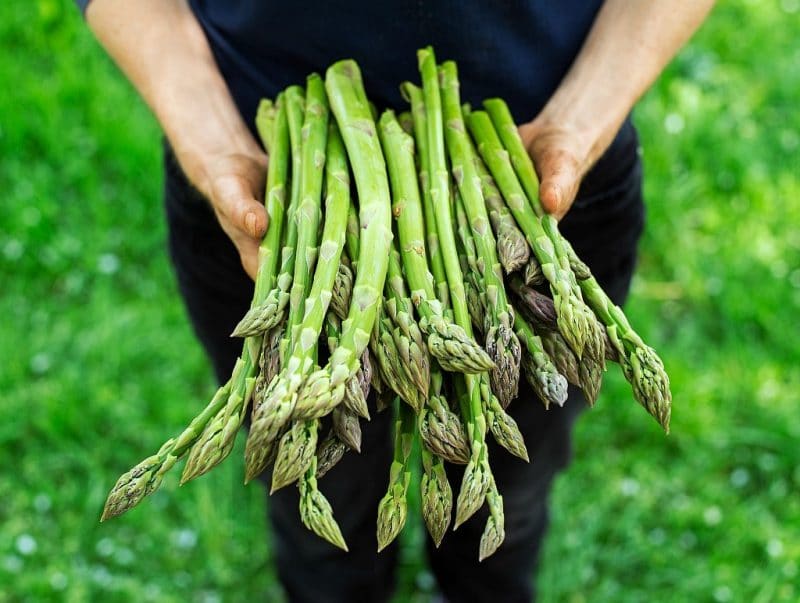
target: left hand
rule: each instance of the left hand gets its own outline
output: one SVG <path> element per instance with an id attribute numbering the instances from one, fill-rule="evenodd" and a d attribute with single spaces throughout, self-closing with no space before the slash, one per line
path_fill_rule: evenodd
<path id="1" fill-rule="evenodd" d="M 578 131 L 563 125 L 556 125 L 541 115 L 534 120 L 519 127 L 519 133 L 526 148 L 534 163 L 539 179 L 539 197 L 545 211 L 560 220 L 566 215 L 575 199 L 582 179 L 591 167 L 590 151 L 592 147 Z"/>
<path id="2" fill-rule="evenodd" d="M 536 118 L 518 129 L 536 168 L 540 181 L 540 199 L 545 210 L 560 219 L 568 212 L 575 199 L 581 180 L 608 147 L 635 103 L 708 14 L 714 0 L 663 0 L 647 2 L 630 2 L 626 0 L 604 0 L 583 47 L 557 89 Z"/>

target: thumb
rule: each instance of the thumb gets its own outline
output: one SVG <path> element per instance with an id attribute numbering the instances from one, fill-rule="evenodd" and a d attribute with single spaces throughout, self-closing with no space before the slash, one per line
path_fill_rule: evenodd
<path id="1" fill-rule="evenodd" d="M 536 166 L 539 173 L 540 183 L 539 196 L 545 211 L 560 219 L 568 212 L 575 198 L 580 182 L 580 169 L 577 161 L 569 152 L 558 150 L 543 153 Z"/>
<path id="2" fill-rule="evenodd" d="M 254 239 L 260 239 L 266 231 L 268 224 L 268 217 L 263 205 L 256 200 L 254 191 L 250 190 L 249 183 L 243 178 L 233 175 L 219 178 L 213 184 L 212 194 L 219 213 L 244 234 Z"/>

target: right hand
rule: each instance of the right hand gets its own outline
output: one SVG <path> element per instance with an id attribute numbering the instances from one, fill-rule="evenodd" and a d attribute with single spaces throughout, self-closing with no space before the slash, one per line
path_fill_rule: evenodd
<path id="1" fill-rule="evenodd" d="M 196 184 L 201 193 L 210 201 L 221 227 L 237 248 L 243 266 L 248 275 L 255 281 L 258 265 L 258 247 L 268 227 L 268 217 L 263 203 L 265 180 L 268 160 L 265 153 L 234 154 L 215 155 L 204 161 L 203 177 Z"/>
<path id="2" fill-rule="evenodd" d="M 216 64 L 204 32 L 186 0 L 138 0 L 134 2 L 116 2 L 112 0 L 92 0 L 87 9 L 87 20 L 98 38 L 154 111 L 188 180 L 211 202 L 222 228 L 237 248 L 244 270 L 255 280 L 258 263 L 258 246 L 267 228 L 267 215 L 262 202 L 267 163 L 267 157 L 247 127 Z"/>

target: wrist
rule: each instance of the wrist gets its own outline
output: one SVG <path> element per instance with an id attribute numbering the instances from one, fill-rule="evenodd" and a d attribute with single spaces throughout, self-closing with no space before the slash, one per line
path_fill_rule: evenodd
<path id="1" fill-rule="evenodd" d="M 210 182 L 219 165 L 232 157 L 247 157 L 266 166 L 266 155 L 247 127 L 230 95 L 226 84 L 214 65 L 208 66 L 191 62 L 184 71 L 172 78 L 171 85 L 163 87 L 153 103 L 154 112 L 173 148 L 177 159 L 189 180 L 202 193 L 210 199 Z"/>

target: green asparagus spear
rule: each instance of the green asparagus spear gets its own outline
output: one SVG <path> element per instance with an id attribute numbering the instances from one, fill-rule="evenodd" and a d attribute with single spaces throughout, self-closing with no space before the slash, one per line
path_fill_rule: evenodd
<path id="1" fill-rule="evenodd" d="M 405 524 L 407 513 L 407 495 L 410 477 L 409 459 L 413 443 L 414 431 L 414 415 L 411 409 L 405 404 L 397 404 L 397 419 L 395 424 L 394 451 L 387 492 L 378 505 L 377 526 L 377 536 L 379 552 L 388 546 L 397 536 Z"/>
<path id="2" fill-rule="evenodd" d="M 476 160 L 462 116 L 457 69 L 454 62 L 446 61 L 439 69 L 442 91 L 442 103 L 445 137 L 453 175 L 458 186 L 459 196 L 468 217 L 477 254 L 477 266 L 486 301 L 484 334 L 486 343 L 485 348 L 496 365 L 490 373 L 492 389 L 505 408 L 517 394 L 519 377 L 521 348 L 513 329 L 514 315 L 506 296 L 500 263 L 497 257 L 497 245 L 490 224 L 481 186 L 481 179 L 475 166 Z"/>
<path id="3" fill-rule="evenodd" d="M 436 297 L 444 307 L 449 306 L 449 290 L 446 283 L 445 268 L 440 249 L 435 217 L 431 195 L 431 178 L 429 170 L 430 159 L 429 154 L 428 131 L 428 120 L 423 92 L 420 88 L 409 82 L 401 84 L 401 91 L 410 103 L 418 158 L 418 165 L 419 183 L 422 195 L 422 206 L 424 213 L 424 221 L 418 219 L 417 224 L 424 224 L 424 236 L 417 239 L 417 248 L 423 249 L 427 241 L 427 258 L 430 262 L 430 269 L 436 285 Z M 411 182 L 405 174 L 399 182 L 404 185 Z M 415 285 L 411 284 L 412 291 L 419 288 Z M 404 145 L 407 150 L 410 145 L 406 142 Z M 412 158 L 414 147 L 410 146 Z M 403 248 L 407 247 L 405 243 L 401 243 Z M 387 123 L 392 121 L 387 117 Z M 412 207 L 409 211 L 416 211 Z"/>
<path id="4" fill-rule="evenodd" d="M 431 384 L 431 390 L 435 393 L 430 396 L 427 404 L 420 413 L 418 419 L 418 428 L 423 446 L 432 453 L 454 464 L 466 464 L 470 457 L 470 442 L 467 438 L 463 425 L 459 417 L 449 408 L 445 399 L 441 394 L 442 388 L 442 373 L 437 371 L 432 373 Z"/>
<path id="5" fill-rule="evenodd" d="M 570 384 L 580 387 L 581 383 L 579 365 L 579 361 L 561 334 L 557 331 L 539 330 L 538 334 L 541 340 L 543 348 L 546 354 L 554 363 L 559 373 L 565 377 Z"/>
<path id="6" fill-rule="evenodd" d="M 492 477 L 490 481 L 490 485 L 487 491 L 486 497 L 490 513 L 481 538 L 479 546 L 479 562 L 494 554 L 505 539 L 504 518 L 503 499 L 497 488 L 494 478 Z"/>
<path id="7" fill-rule="evenodd" d="M 346 319 L 350 304 L 354 277 L 349 260 L 344 253 L 341 258 L 333 288 L 330 309 L 340 320 Z"/>
<path id="8" fill-rule="evenodd" d="M 471 321 L 466 304 L 463 277 L 458 260 L 450 205 L 449 178 L 446 161 L 443 119 L 437 67 L 433 50 L 429 47 L 418 51 L 418 61 L 422 79 L 427 126 L 428 170 L 430 181 L 430 201 L 433 206 L 433 211 L 455 322 L 471 336 Z M 464 390 L 464 414 L 471 443 L 472 454 L 465 471 L 457 501 L 456 527 L 473 514 L 483 503 L 491 470 L 488 463 L 488 452 L 485 440 L 486 424 L 483 413 L 478 375 L 468 375 L 456 377 L 457 384 L 463 380 Z"/>
<path id="9" fill-rule="evenodd" d="M 422 515 L 429 533 L 436 547 L 439 547 L 450 523 L 451 519 L 453 499 L 451 487 L 447 478 L 443 459 L 423 448 L 422 451 L 423 471 L 420 484 Z"/>
<path id="10" fill-rule="evenodd" d="M 329 133 L 323 137 L 315 124 L 303 145 L 324 145 L 327 137 L 327 160 L 325 172 L 327 191 L 325 221 L 319 255 L 310 292 L 303 301 L 305 312 L 300 325 L 295 328 L 294 345 L 282 371 L 272 382 L 258 413 L 254 415 L 246 450 L 246 471 L 248 480 L 263 471 L 263 451 L 290 417 L 297 398 L 297 392 L 315 365 L 317 344 L 331 297 L 331 293 L 344 245 L 344 235 L 349 197 L 349 179 L 342 141 L 335 125 L 331 124 Z M 318 76 L 308 81 L 307 120 L 325 120 L 326 104 L 322 83 Z M 306 467 L 293 467 L 291 476 L 301 476 Z M 305 213 L 299 210 L 297 214 L 299 219 L 314 215 L 310 207 Z M 279 450 L 278 460 L 295 458 L 292 454 L 281 455 Z M 303 154 L 312 158 L 318 154 L 304 148 Z M 298 434 L 312 437 L 313 428 Z"/>
<path id="11" fill-rule="evenodd" d="M 671 410 L 671 394 L 669 388 L 669 380 L 661 360 L 653 349 L 646 345 L 632 328 L 621 309 L 613 304 L 594 278 L 585 264 L 581 262 L 569 243 L 559 235 L 554 220 L 544 217 L 542 222 L 562 259 L 566 261 L 578 279 L 577 283 L 592 309 L 603 323 L 620 360 L 623 372 L 632 386 L 635 397 L 661 425 L 668 432 Z M 522 143 L 506 103 L 499 99 L 490 99 L 484 103 L 505 147 L 534 210 L 538 215 L 543 216 L 544 211 L 538 198 L 538 187 L 532 163 Z M 602 366 L 605 353 L 589 353 Z M 585 367 L 585 375 L 598 372 Z M 598 350 L 602 350 L 602 341 L 598 341 Z"/>
<path id="12" fill-rule="evenodd" d="M 206 426 L 201 436 L 192 448 L 182 476 L 181 484 L 207 472 L 227 457 L 233 447 L 235 438 L 243 422 L 253 392 L 262 343 L 262 336 L 246 337 L 242 354 L 243 361 L 232 374 L 230 395 L 225 405 Z M 269 143 L 271 158 L 268 170 L 265 196 L 267 213 L 270 219 L 268 230 L 259 248 L 259 265 L 252 306 L 258 307 L 273 287 L 278 258 L 277 250 L 280 244 L 284 221 L 284 206 L 289 154 L 288 121 L 284 95 L 279 95 L 273 130 L 273 137 Z"/>
<path id="13" fill-rule="evenodd" d="M 121 515 L 135 506 L 147 496 L 157 490 L 165 474 L 179 459 L 183 457 L 198 439 L 208 423 L 226 403 L 230 393 L 231 381 L 219 388 L 205 409 L 191 421 L 189 425 L 180 435 L 165 442 L 156 454 L 145 459 L 120 477 L 108 495 L 101 518 L 102 521 Z"/>
<path id="14" fill-rule="evenodd" d="M 425 226 L 432 222 L 432 211 L 426 211 L 423 220 L 423 206 L 414 175 L 414 147 L 412 138 L 403 131 L 391 111 L 385 111 L 380 120 L 379 130 L 391 181 L 393 198 L 393 214 L 397 220 L 399 244 L 405 276 L 411 290 L 411 298 L 420 317 L 419 327 L 426 333 L 428 350 L 446 370 L 462 372 L 479 372 L 492 367 L 491 360 L 475 341 L 460 328 L 444 317 L 442 303 L 437 302 L 437 298 L 447 301 L 450 297 L 441 293 L 446 290 L 446 280 L 442 287 L 436 287 L 434 276 L 428 269 L 429 252 L 436 247 L 426 246 Z M 429 253 L 433 270 L 442 259 L 437 251 L 435 256 Z M 422 92 L 409 86 L 413 99 Z M 445 279 L 443 266 L 438 278 Z M 422 195 L 429 200 L 430 194 Z M 428 236 L 429 243 L 434 237 Z"/>
<path id="15" fill-rule="evenodd" d="M 405 281 L 402 271 L 400 255 L 393 243 L 390 252 L 386 286 L 386 294 L 385 310 L 394 325 L 392 332 L 401 365 L 411 383 L 415 386 L 419 393 L 419 397 L 422 401 L 427 400 L 430 376 L 430 360 L 427 348 L 418 325 L 413 316 L 412 304 L 405 286 Z"/>
<path id="16" fill-rule="evenodd" d="M 671 414 L 671 404 L 672 398 L 668 377 L 661 360 L 655 350 L 647 345 L 630 325 L 623 311 L 611 301 L 595 279 L 591 276 L 579 281 L 583 293 L 593 310 L 605 326 L 609 338 L 625 376 L 631 385 L 635 399 L 657 420 L 664 430 L 668 433 Z M 569 243 L 565 242 L 571 258 L 578 259 Z"/>
<path id="17" fill-rule="evenodd" d="M 453 207 L 456 220 L 456 230 L 459 236 L 458 249 L 464 280 L 467 304 L 474 329 L 485 337 L 486 328 L 491 326 L 492 318 L 486 314 L 487 301 L 485 284 L 479 266 L 479 260 L 468 218 L 460 195 L 454 190 L 454 198 Z"/>
<path id="18" fill-rule="evenodd" d="M 523 437 L 516 422 L 503 408 L 490 387 L 489 380 L 482 374 L 480 385 L 482 405 L 488 427 L 496 442 L 512 454 L 528 462 L 529 458 Z"/>
<path id="19" fill-rule="evenodd" d="M 385 164 L 369 106 L 363 102 L 365 95 L 359 69 L 354 61 L 341 61 L 328 68 L 326 75 L 326 85 L 332 109 L 341 130 L 355 178 L 359 200 L 360 248 L 350 310 L 343 324 L 340 345 L 330 357 L 327 366 L 311 375 L 300 393 L 294 410 L 296 418 L 311 418 L 325 415 L 340 403 L 344 395 L 345 383 L 359 368 L 359 359 L 369 342 L 386 276 L 390 243 L 392 239 L 391 222 L 391 202 Z"/>
<path id="20" fill-rule="evenodd" d="M 292 281 L 297 232 L 294 217 L 294 213 L 299 202 L 300 168 L 300 142 L 304 108 L 303 88 L 291 85 L 283 94 L 288 128 L 292 167 L 290 202 L 286 214 L 285 242 L 280 255 L 281 270 L 275 275 L 275 267 L 271 268 L 273 277 L 264 287 L 267 293 L 259 296 L 260 303 L 251 307 L 234 330 L 232 336 L 253 336 L 267 331 L 273 328 L 283 319 L 289 300 L 289 291 Z M 262 114 L 262 124 L 258 129 L 266 135 L 276 127 L 269 123 L 269 112 L 265 110 Z M 276 240 L 271 243 L 277 247 L 281 242 L 280 233 L 275 233 Z M 278 260 L 277 249 L 269 259 L 273 264 Z M 264 144 L 272 155 L 271 144 L 264 138 Z M 283 195 L 285 200 L 285 189 Z"/>
<path id="21" fill-rule="evenodd" d="M 308 479 L 300 480 L 299 484 L 300 496 L 299 506 L 301 519 L 304 525 L 309 529 L 335 546 L 345 551 L 348 549 L 338 525 L 333 518 L 331 505 L 317 487 L 317 457 L 312 457 L 311 465 L 307 471 Z"/>
<path id="22" fill-rule="evenodd" d="M 530 205 L 511 165 L 507 152 L 503 147 L 487 113 L 482 111 L 472 111 L 467 119 L 467 124 L 483 159 L 495 179 L 516 221 L 524 233 L 535 254 L 550 285 L 558 317 L 559 329 L 578 357 L 585 352 L 602 361 L 602 329 L 594 316 L 584 302 L 563 247 L 554 218 L 547 215 L 538 218 Z"/>
<path id="23" fill-rule="evenodd" d="M 547 408 L 553 403 L 559 406 L 563 406 L 567 399 L 568 393 L 568 384 L 566 378 L 558 372 L 556 366 L 545 351 L 542 341 L 536 334 L 533 329 L 522 316 L 518 314 L 515 323 L 518 336 L 525 348 L 523 355 L 523 368 L 528 382 Z"/>

